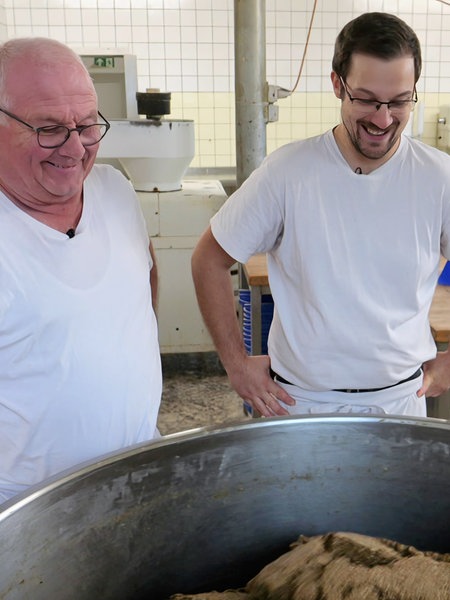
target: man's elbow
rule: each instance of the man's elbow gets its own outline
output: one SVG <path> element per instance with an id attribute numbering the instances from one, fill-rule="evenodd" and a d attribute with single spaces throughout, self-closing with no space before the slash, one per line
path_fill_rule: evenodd
<path id="1" fill-rule="evenodd" d="M 229 255 L 225 251 L 216 240 L 213 235 L 210 226 L 202 235 L 193 252 L 191 261 L 192 269 L 194 276 L 205 271 L 210 269 L 219 270 L 228 270 L 236 261 Z"/>

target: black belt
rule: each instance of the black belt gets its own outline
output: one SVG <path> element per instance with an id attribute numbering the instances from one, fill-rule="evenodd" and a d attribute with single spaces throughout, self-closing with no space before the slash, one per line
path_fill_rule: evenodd
<path id="1" fill-rule="evenodd" d="M 336 389 L 332 391 L 342 392 L 347 393 L 354 393 L 373 392 L 391 388 L 407 382 L 415 379 L 419 377 L 421 373 L 421 368 L 420 368 L 409 377 L 394 384 L 387 386 L 378 388 L 364 389 Z"/>
<path id="2" fill-rule="evenodd" d="M 286 380 L 272 370 L 272 368 L 270 368 L 270 374 L 271 378 L 275 381 L 275 380 L 285 384 L 291 385 L 295 385 L 290 382 Z"/>
<path id="3" fill-rule="evenodd" d="M 348 393 L 359 393 L 380 391 L 386 389 L 402 384 L 415 379 L 419 377 L 421 373 L 421 368 L 420 368 L 409 377 L 394 384 L 387 386 L 378 388 L 362 389 L 335 389 L 331 391 L 334 391 Z M 285 384 L 294 385 L 289 382 L 276 373 L 270 368 L 270 374 L 273 379 L 280 382 Z"/>

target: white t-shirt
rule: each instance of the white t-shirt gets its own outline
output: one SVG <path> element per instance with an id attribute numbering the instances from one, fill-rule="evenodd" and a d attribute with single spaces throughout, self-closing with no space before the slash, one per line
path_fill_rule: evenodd
<path id="1" fill-rule="evenodd" d="M 155 315 L 151 303 L 149 238 L 136 195 L 128 181 L 113 167 L 102 165 L 93 168 L 84 185 L 84 206 L 81 220 L 72 239 L 30 217 L 0 193 L 0 501 L 62 470 L 104 454 L 154 437 L 162 385 L 161 367 Z"/>
<path id="2" fill-rule="evenodd" d="M 289 144 L 272 153 L 226 203 L 211 221 L 213 234 L 225 251 L 243 264 L 254 254 L 267 252 L 269 278 L 275 309 L 268 345 L 272 368 L 287 380 L 304 389 L 321 390 L 348 388 L 375 388 L 393 384 L 411 375 L 422 363 L 435 355 L 436 349 L 429 327 L 428 314 L 437 279 L 440 253 L 450 259 L 450 156 L 420 142 L 403 136 L 398 150 L 388 162 L 368 175 L 353 173 L 338 149 L 333 135 L 331 131 L 314 138 Z"/>

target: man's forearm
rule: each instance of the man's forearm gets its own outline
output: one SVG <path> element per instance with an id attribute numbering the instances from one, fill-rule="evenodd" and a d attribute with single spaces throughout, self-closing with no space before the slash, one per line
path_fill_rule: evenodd
<path id="1" fill-rule="evenodd" d="M 208 278 L 194 276 L 199 306 L 205 323 L 210 333 L 222 363 L 227 372 L 242 364 L 242 358 L 246 356 L 246 352 L 236 312 L 231 276 L 228 272 L 219 274 L 215 273 Z"/>
<path id="2" fill-rule="evenodd" d="M 242 358 L 246 356 L 246 352 L 237 317 L 230 269 L 235 261 L 222 250 L 215 241 L 209 229 L 202 237 L 193 254 L 192 261 L 192 273 L 196 291 L 198 303 L 205 323 L 212 338 L 223 365 L 228 372 L 242 362 Z"/>

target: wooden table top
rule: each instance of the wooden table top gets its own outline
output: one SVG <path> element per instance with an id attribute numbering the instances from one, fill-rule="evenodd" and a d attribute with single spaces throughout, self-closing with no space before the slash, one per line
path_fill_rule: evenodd
<path id="1" fill-rule="evenodd" d="M 429 318 L 431 330 L 435 341 L 439 343 L 447 343 L 450 339 L 450 286 L 437 285 L 430 311 Z M 245 275 L 250 286 L 268 286 L 267 260 L 265 254 L 257 254 L 249 259 L 249 260 L 244 266 Z M 447 260 L 441 259 L 440 271 L 444 268 Z"/>
<path id="2" fill-rule="evenodd" d="M 430 327 L 435 341 L 439 343 L 447 343 L 450 339 L 450 286 L 437 285 L 434 296 L 429 315 Z"/>
<path id="3" fill-rule="evenodd" d="M 265 254 L 256 254 L 250 258 L 248 262 L 243 265 L 244 270 L 247 281 L 250 286 L 269 286 L 268 282 L 267 261 Z"/>

